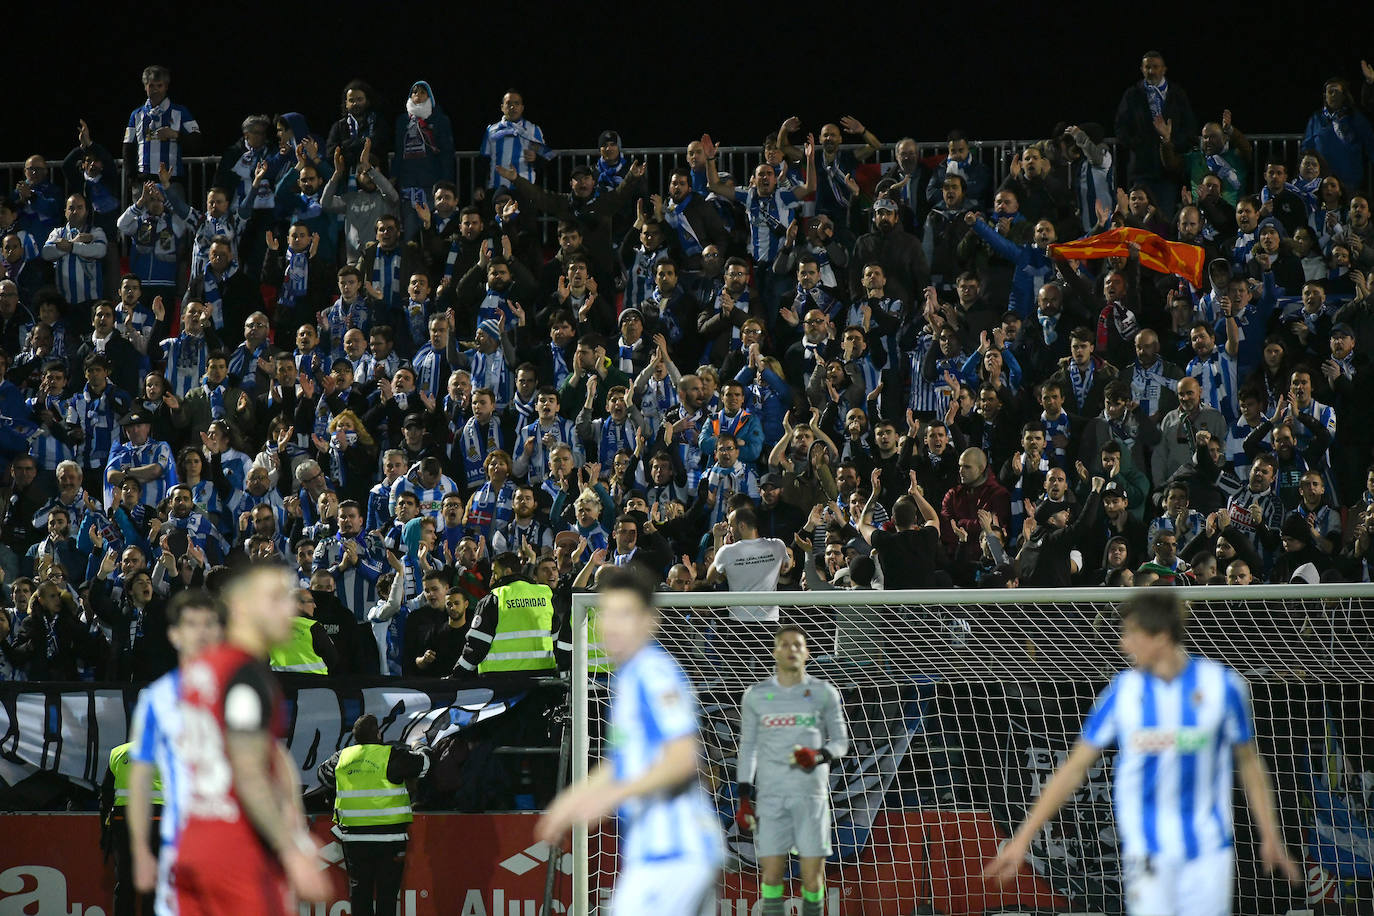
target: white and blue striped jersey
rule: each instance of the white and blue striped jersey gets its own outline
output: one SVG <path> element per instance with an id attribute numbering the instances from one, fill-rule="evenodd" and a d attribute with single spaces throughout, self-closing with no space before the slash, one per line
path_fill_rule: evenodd
<path id="1" fill-rule="evenodd" d="M 148 102 L 133 111 L 130 115 L 124 138 L 125 143 L 135 144 L 137 148 L 137 167 L 140 174 L 157 175 L 163 162 L 167 164 L 170 172 L 174 177 L 181 177 L 183 172 L 180 138 L 169 140 L 158 140 L 154 136 L 159 129 L 170 126 L 180 134 L 199 132 L 199 125 L 186 107 L 173 104 L 165 97 L 159 105 L 153 106 Z"/>
<path id="2" fill-rule="evenodd" d="M 176 742 L 181 726 L 181 718 L 179 697 L 180 671 L 175 669 L 151 683 L 139 694 L 133 714 L 130 730 L 132 746 L 130 756 L 133 761 L 155 765 L 161 780 L 164 800 L 160 826 L 162 844 L 175 847 L 184 822 L 188 782 L 182 758 L 176 751 Z"/>
<path id="3" fill-rule="evenodd" d="M 44 259 L 53 262 L 56 285 L 68 304 L 86 303 L 102 297 L 102 260 L 105 256 L 108 242 L 104 230 L 95 226 L 88 230 L 79 227 L 63 226 L 52 230 L 42 250 Z M 73 248 L 66 252 L 57 247 L 57 242 L 70 239 Z M 88 242 L 76 242 L 76 237 L 89 231 L 92 239 Z"/>
<path id="4" fill-rule="evenodd" d="M 391 489 L 389 507 L 390 515 L 395 516 L 397 498 L 402 492 L 414 493 L 419 503 L 421 516 L 427 515 L 439 520 L 443 498 L 450 493 L 459 493 L 459 486 L 448 475 L 442 475 L 435 487 L 427 488 L 407 475 L 395 481 Z"/>
<path id="5" fill-rule="evenodd" d="M 794 211 L 803 205 L 791 191 L 776 189 L 773 194 L 765 197 L 752 188 L 736 188 L 735 198 L 746 210 L 750 228 L 750 252 L 755 262 L 763 269 L 772 264 L 781 248 L 788 228 L 796 215 Z"/>
<path id="6" fill-rule="evenodd" d="M 686 736 L 697 737 L 699 730 L 697 704 L 690 685 L 674 658 L 653 642 L 639 650 L 630 660 L 618 667 L 613 677 L 610 710 L 610 759 L 617 782 L 627 782 L 639 777 L 658 761 L 667 743 Z M 628 800 L 620 809 L 622 867 L 670 861 L 716 864 L 722 859 L 723 846 L 714 810 L 699 784 L 681 789 L 662 791 Z"/>
<path id="7" fill-rule="evenodd" d="M 1098 698 L 1083 727 L 1082 740 L 1095 747 L 1119 746 L 1114 769 L 1114 804 L 1122 856 L 1156 856 L 1187 861 L 1232 847 L 1232 748 L 1253 741 L 1255 733 L 1248 686 L 1240 674 L 1212 660 L 1190 657 L 1184 669 L 1171 682 L 1133 668 L 1119 673 Z"/>
<path id="8" fill-rule="evenodd" d="M 1239 417 L 1238 387 L 1238 368 L 1236 360 L 1218 346 L 1205 360 L 1194 356 L 1185 369 L 1185 375 L 1198 379 L 1201 389 L 1202 403 L 1222 413 L 1229 424 Z"/>
<path id="9" fill-rule="evenodd" d="M 1298 412 L 1305 414 L 1317 420 L 1334 438 L 1336 434 L 1337 418 L 1335 408 L 1312 399 L 1306 407 L 1298 408 Z M 1300 452 L 1305 452 L 1311 445 L 1314 434 L 1305 424 L 1298 422 L 1294 423 L 1298 448 Z"/>
<path id="10" fill-rule="evenodd" d="M 496 167 L 503 166 L 515 170 L 518 175 L 532 182 L 536 180 L 533 164 L 525 161 L 523 155 L 526 147 L 532 147 L 537 155 L 547 159 L 552 158 L 552 152 L 538 126 L 523 118 L 514 123 L 504 118 L 487 126 L 479 151 L 481 155 L 490 158 L 489 186 L 494 188 L 509 187 L 511 182 L 497 174 Z"/>

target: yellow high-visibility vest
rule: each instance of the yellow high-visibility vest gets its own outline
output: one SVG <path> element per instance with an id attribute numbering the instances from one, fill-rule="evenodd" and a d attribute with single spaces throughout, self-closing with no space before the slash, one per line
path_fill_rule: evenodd
<path id="1" fill-rule="evenodd" d="M 313 618 L 298 616 L 292 620 L 292 635 L 289 641 L 273 648 L 269 653 L 270 667 L 275 671 L 327 675 L 328 671 L 326 663 L 316 652 L 313 646 L 312 630 L 317 622 Z"/>
<path id="2" fill-rule="evenodd" d="M 130 778 L 133 762 L 130 755 L 132 742 L 112 748 L 109 759 L 109 769 L 114 779 L 114 807 L 128 806 Z M 163 788 L 159 773 L 154 766 L 151 787 L 151 803 L 159 806 L 163 804 Z"/>
<path id="3" fill-rule="evenodd" d="M 336 824 L 346 827 L 407 824 L 413 821 L 409 791 L 404 784 L 390 781 L 385 775 L 393 748 L 380 744 L 353 745 L 342 750 L 335 770 L 336 794 L 334 812 Z"/>
<path id="4" fill-rule="evenodd" d="M 494 589 L 492 593 L 498 600 L 498 623 L 488 653 L 478 666 L 478 673 L 551 670 L 556 668 L 554 651 L 552 591 L 549 587 L 522 580 L 517 580 Z"/>

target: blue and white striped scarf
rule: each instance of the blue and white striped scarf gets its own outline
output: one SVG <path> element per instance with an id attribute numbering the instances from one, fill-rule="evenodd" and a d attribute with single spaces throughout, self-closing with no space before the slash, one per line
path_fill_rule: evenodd
<path id="1" fill-rule="evenodd" d="M 1161 80 L 1157 86 L 1151 84 L 1147 81 L 1142 79 L 1142 84 L 1150 110 L 1152 118 L 1162 116 L 1163 109 L 1167 98 L 1168 86 L 1167 80 Z"/>
<path id="2" fill-rule="evenodd" d="M 615 453 L 622 448 L 633 452 L 636 444 L 636 426 L 628 416 L 623 421 L 617 422 L 609 415 L 600 419 L 600 432 L 598 438 L 598 461 L 605 468 L 613 468 Z"/>
<path id="3" fill-rule="evenodd" d="M 1070 360 L 1068 367 L 1068 373 L 1071 384 L 1072 394 L 1079 409 L 1083 409 L 1088 395 L 1091 389 L 1095 373 L 1095 365 L 1090 361 L 1086 373 L 1080 370 L 1076 362 Z"/>
<path id="4" fill-rule="evenodd" d="M 285 266 L 282 286 L 279 296 L 279 304 L 289 307 L 294 305 L 298 299 L 306 294 L 308 290 L 310 256 L 308 250 L 298 252 L 288 248 L 285 255 Z"/>
<path id="5" fill-rule="evenodd" d="M 474 493 L 466 515 L 465 525 L 469 530 L 486 536 L 489 543 L 496 529 L 509 523 L 514 518 L 513 509 L 514 484 L 507 479 L 498 491 L 493 491 L 491 482 L 487 481 Z"/>
<path id="6" fill-rule="evenodd" d="M 1067 438 L 1070 434 L 1070 417 L 1066 411 L 1061 410 L 1058 417 L 1052 420 L 1042 411 L 1041 420 L 1046 432 L 1046 455 L 1053 454 L 1055 466 L 1067 469 L 1069 465 L 1067 453 L 1067 449 L 1054 446 L 1052 441 L 1056 435 L 1062 434 Z"/>
<path id="7" fill-rule="evenodd" d="M 371 283 L 381 295 L 382 301 L 390 307 L 402 293 L 405 287 L 405 280 L 401 277 L 402 253 L 400 248 L 388 252 L 375 248 L 371 276 Z"/>
<path id="8" fill-rule="evenodd" d="M 230 265 L 221 278 L 216 276 L 212 270 L 206 265 L 201 277 L 204 290 L 204 304 L 208 307 L 213 326 L 216 331 L 224 330 L 223 289 L 220 283 L 229 281 L 236 273 L 238 268 L 238 263 L 235 259 Z"/>
<path id="9" fill-rule="evenodd" d="M 664 210 L 664 220 L 677 234 L 682 251 L 686 256 L 691 257 L 701 254 L 703 246 L 685 213 L 687 207 L 694 197 L 690 190 L 680 203 L 674 203 L 669 199 Z"/>
<path id="10" fill-rule="evenodd" d="M 551 354 L 554 378 L 552 382 L 555 388 L 560 388 L 570 373 L 565 350 L 560 346 L 550 341 L 549 346 Z"/>

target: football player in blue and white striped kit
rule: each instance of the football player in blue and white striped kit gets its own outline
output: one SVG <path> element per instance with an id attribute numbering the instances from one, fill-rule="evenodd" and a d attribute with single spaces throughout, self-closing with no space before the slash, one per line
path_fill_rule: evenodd
<path id="1" fill-rule="evenodd" d="M 224 639 L 225 608 L 207 593 L 195 590 L 179 592 L 167 606 L 168 638 L 178 654 L 179 667 L 152 682 L 139 694 L 130 725 L 131 754 L 130 796 L 127 816 L 135 888 L 143 894 L 155 889 L 154 910 L 157 916 L 174 916 L 177 910 L 172 876 L 180 830 L 183 825 L 188 782 L 183 763 L 174 749 L 181 725 L 180 704 L 181 666 Z M 149 830 L 152 812 L 151 789 L 154 770 L 162 783 L 162 812 L 159 825 L 161 845 L 157 858 L 152 857 Z"/>
<path id="2" fill-rule="evenodd" d="M 697 704 L 690 685 L 676 661 L 654 639 L 660 617 L 652 602 L 652 585 L 634 565 L 606 568 L 601 572 L 597 620 L 602 644 L 615 663 L 610 710 L 610 755 L 581 782 L 558 795 L 535 830 L 539 840 L 556 845 L 571 826 L 594 823 L 618 811 L 620 867 L 609 910 L 612 916 L 705 916 L 714 912 L 717 883 L 724 850 L 714 807 L 697 779 L 701 750 Z"/>
<path id="3" fill-rule="evenodd" d="M 510 90 L 503 96 L 501 104 L 502 119 L 487 126 L 479 151 L 480 155 L 490 159 L 489 188 L 511 187 L 512 182 L 498 174 L 498 168 L 510 168 L 531 182 L 537 181 L 533 165 L 537 157 L 552 159 L 553 151 L 546 142 L 540 128 L 523 117 L 525 107 L 522 92 Z"/>
<path id="4" fill-rule="evenodd" d="M 1134 665 L 1116 676 L 1097 700 L 1069 757 L 1045 786 L 1022 824 L 983 874 L 1006 881 L 1020 869 L 1032 839 L 1075 792 L 1106 746 L 1118 745 L 1114 784 L 1115 829 L 1120 839 L 1126 910 L 1132 916 L 1219 916 L 1230 913 L 1235 870 L 1231 804 L 1233 763 L 1238 770 L 1260 841 L 1259 854 L 1267 871 L 1277 869 L 1294 883 L 1302 877 L 1284 845 L 1268 773 L 1255 747 L 1255 731 L 1247 683 L 1238 673 L 1218 663 L 1190 655 L 1183 646 L 1187 616 L 1185 604 L 1169 590 L 1148 590 L 1121 603 L 1121 648 Z"/>
<path id="5" fill-rule="evenodd" d="M 42 258 L 53 263 L 56 283 L 65 300 L 72 305 L 86 304 L 102 297 L 103 287 L 103 265 L 108 243 L 104 229 L 90 225 L 88 205 L 83 195 L 73 194 L 67 198 L 65 211 L 66 224 L 52 230 L 42 249 Z"/>

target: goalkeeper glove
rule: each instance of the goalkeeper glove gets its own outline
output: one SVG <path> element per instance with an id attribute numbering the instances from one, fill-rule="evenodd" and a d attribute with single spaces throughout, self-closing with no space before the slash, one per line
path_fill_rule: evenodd
<path id="1" fill-rule="evenodd" d="M 735 814 L 734 819 L 742 834 L 752 834 L 757 826 L 757 821 L 752 804 L 753 792 L 753 785 L 741 784 L 739 788 L 740 802 Z"/>
<path id="2" fill-rule="evenodd" d="M 814 749 L 796 746 L 793 752 L 793 762 L 808 772 L 819 764 L 832 762 L 833 757 L 825 748 Z"/>

